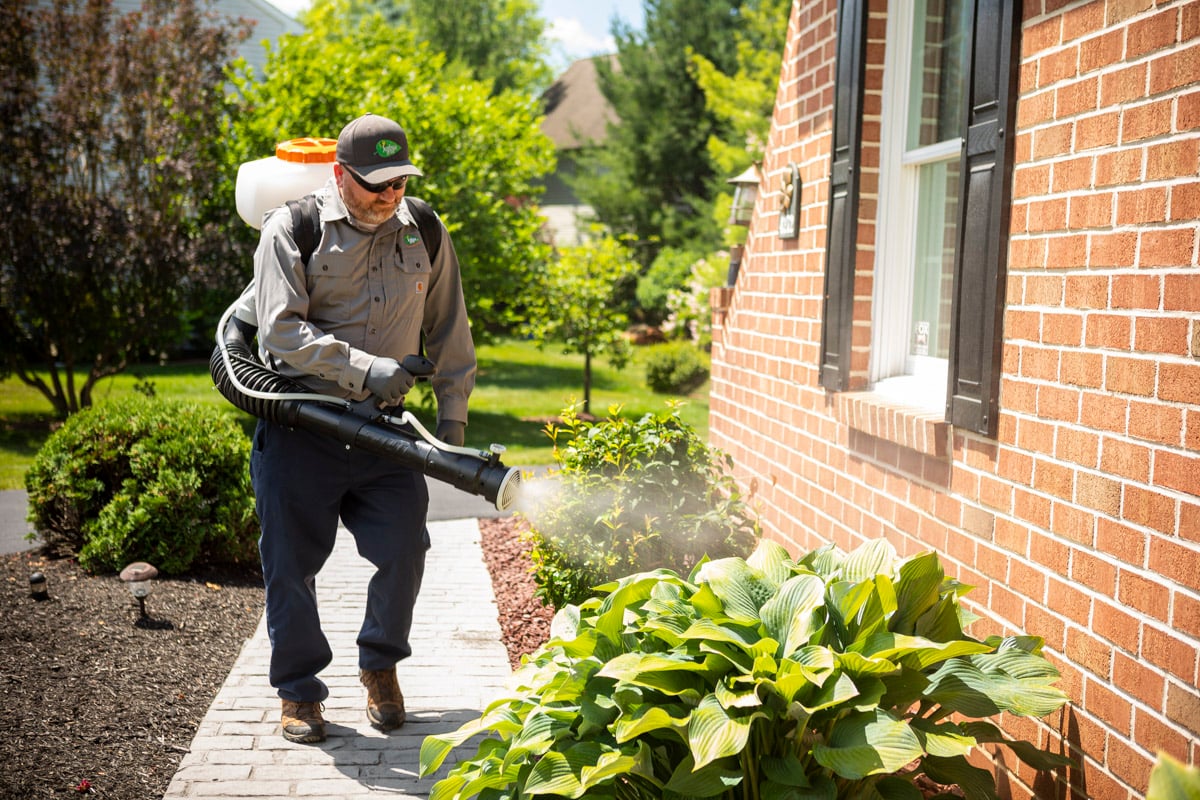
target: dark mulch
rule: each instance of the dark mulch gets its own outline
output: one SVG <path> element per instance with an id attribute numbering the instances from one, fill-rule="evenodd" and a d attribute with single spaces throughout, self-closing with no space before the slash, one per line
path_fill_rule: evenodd
<path id="1" fill-rule="evenodd" d="M 203 717 L 261 616 L 263 603 L 261 578 L 256 567 L 237 571 L 208 571 L 200 578 L 157 579 L 147 603 L 148 620 L 139 622 L 138 605 L 116 575 L 88 575 L 71 559 L 50 559 L 33 552 L 0 557 L 0 800 L 87 796 L 133 800 L 161 799 Z M 481 520 L 485 555 L 493 579 L 505 643 L 514 662 L 548 638 L 550 612 L 532 599 L 533 584 L 514 520 Z M 47 575 L 49 600 L 32 599 L 28 576 L 37 570 Z"/>

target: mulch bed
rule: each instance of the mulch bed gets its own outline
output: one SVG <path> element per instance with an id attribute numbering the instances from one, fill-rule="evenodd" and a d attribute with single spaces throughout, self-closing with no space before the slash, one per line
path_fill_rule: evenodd
<path id="1" fill-rule="evenodd" d="M 162 797 L 198 726 L 263 613 L 263 590 L 257 565 L 241 570 L 207 570 L 201 577 L 156 579 L 146 605 L 148 619 L 141 621 L 137 603 L 116 575 L 89 575 L 72 559 L 51 559 L 29 552 L 0 557 L 0 798 L 93 797 L 146 800 Z M 550 612 L 532 597 L 534 585 L 528 571 L 527 546 L 519 541 L 518 522 L 507 520 L 480 520 L 485 556 L 495 587 L 504 641 L 513 664 L 548 638 Z M 32 598 L 28 579 L 34 571 L 46 575 L 49 599 L 41 601 Z"/>

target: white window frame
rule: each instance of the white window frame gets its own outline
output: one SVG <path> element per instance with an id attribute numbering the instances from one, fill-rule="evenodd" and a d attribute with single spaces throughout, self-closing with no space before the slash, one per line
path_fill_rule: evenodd
<path id="1" fill-rule="evenodd" d="M 888 7 L 881 109 L 879 194 L 872 313 L 872 332 L 868 376 L 876 393 L 912 406 L 941 409 L 945 407 L 948 359 L 909 354 L 917 239 L 917 214 L 919 198 L 919 167 L 961 153 L 963 141 L 960 137 L 906 153 L 915 3 L 911 0 L 893 0 Z"/>

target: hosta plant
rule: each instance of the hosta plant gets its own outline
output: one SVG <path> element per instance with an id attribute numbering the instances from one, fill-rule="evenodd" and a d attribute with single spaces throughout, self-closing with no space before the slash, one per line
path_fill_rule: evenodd
<path id="1" fill-rule="evenodd" d="M 794 561 L 780 545 L 763 541 L 746 560 L 734 557 L 702 562 L 686 580 L 667 570 L 639 573 L 600 587 L 598 595 L 556 613 L 550 639 L 513 674 L 512 691 L 455 732 L 425 738 L 419 759 L 423 776 L 435 772 L 454 748 L 483 733 L 474 755 L 456 764 L 432 789 L 431 800 L 476 797 L 492 800 L 540 796 L 619 799 L 712 797 L 763 800 L 857 798 L 920 799 L 916 777 L 958 786 L 969 800 L 997 796 L 992 774 L 968 763 L 968 754 L 979 745 L 1003 744 L 1038 770 L 1066 763 L 1024 741 L 1008 739 L 989 718 L 1002 713 L 1039 717 L 1053 712 L 1068 700 L 1054 685 L 1059 673 L 1041 654 L 1042 640 L 1029 636 L 975 640 L 962 630 L 972 619 L 959 600 L 969 587 L 947 577 L 934 552 L 900 560 L 887 540 L 875 540 L 845 554 L 829 545 Z"/>

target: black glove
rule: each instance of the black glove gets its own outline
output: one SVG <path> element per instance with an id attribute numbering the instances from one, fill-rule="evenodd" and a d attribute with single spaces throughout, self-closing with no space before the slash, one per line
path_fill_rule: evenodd
<path id="1" fill-rule="evenodd" d="M 465 431 L 466 423 L 454 420 L 442 420 L 438 422 L 436 429 L 435 437 L 441 441 L 452 446 L 462 446 L 465 441 Z"/>
<path id="2" fill-rule="evenodd" d="M 415 379 L 413 375 L 394 359 L 383 357 L 376 357 L 371 364 L 365 379 L 366 388 L 374 395 L 390 405 L 394 405 L 400 402 L 403 398 L 413 387 Z"/>

